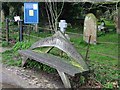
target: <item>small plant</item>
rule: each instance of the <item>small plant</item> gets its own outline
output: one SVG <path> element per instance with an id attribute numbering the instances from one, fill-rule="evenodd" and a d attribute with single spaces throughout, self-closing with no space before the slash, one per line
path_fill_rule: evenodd
<path id="1" fill-rule="evenodd" d="M 56 70 L 55 69 L 43 64 L 42 63 L 31 60 L 28 60 L 28 62 L 26 66 L 26 67 L 38 69 L 42 70 L 49 73 L 54 73 Z"/>
<path id="2" fill-rule="evenodd" d="M 29 42 L 17 42 L 12 48 L 12 50 L 8 50 L 3 53 L 2 54 L 2 62 L 5 64 L 15 66 L 13 65 L 20 66 L 21 64 L 21 58 L 19 58 L 19 55 L 17 51 L 21 49 L 26 49 L 30 47 L 31 45 L 31 43 Z M 6 45 L 6 42 L 5 43 Z M 17 60 L 16 61 L 16 59 L 17 59 Z"/>
<path id="3" fill-rule="evenodd" d="M 17 57 L 17 60 L 15 60 L 15 56 L 16 54 L 17 53 L 13 52 L 13 50 L 8 50 L 2 53 L 2 63 L 3 63 L 10 66 L 20 66 L 21 64 L 21 59 Z"/>
<path id="4" fill-rule="evenodd" d="M 2 41 L 2 47 L 4 47 L 8 46 L 8 42 L 6 41 Z"/>
<path id="5" fill-rule="evenodd" d="M 108 82 L 105 84 L 105 88 L 113 89 L 114 85 L 113 87 L 113 83 L 109 82 Z"/>
<path id="6" fill-rule="evenodd" d="M 23 49 L 28 49 L 31 45 L 31 43 L 29 42 L 17 42 L 13 47 L 13 51 L 15 51 Z"/>
<path id="7" fill-rule="evenodd" d="M 84 76 L 80 76 L 80 84 L 84 84 L 85 82 L 85 77 Z"/>

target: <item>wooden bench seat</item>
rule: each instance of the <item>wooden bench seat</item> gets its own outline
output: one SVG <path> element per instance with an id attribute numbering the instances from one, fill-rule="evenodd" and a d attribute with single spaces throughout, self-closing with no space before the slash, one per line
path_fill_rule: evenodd
<path id="1" fill-rule="evenodd" d="M 21 55 L 26 57 L 37 61 L 52 67 L 63 72 L 65 72 L 65 73 L 70 75 L 73 76 L 78 73 L 80 73 L 80 71 L 78 67 L 72 65 L 72 64 L 65 62 L 65 60 L 63 60 L 63 59 L 56 56 L 51 55 L 46 53 L 38 53 L 31 50 L 19 50 L 19 52 Z"/>
<path id="2" fill-rule="evenodd" d="M 32 59 L 39 62 L 47 65 L 54 68 L 58 71 L 58 73 L 60 76 L 63 83 L 66 89 L 67 88 L 71 88 L 71 85 L 69 80 L 66 74 L 68 74 L 72 76 L 74 76 L 76 74 L 81 73 L 80 69 L 78 67 L 74 66 L 71 64 L 66 62 L 62 59 L 56 56 L 51 55 L 46 53 L 38 53 L 31 50 L 20 50 L 18 51 L 21 56 L 22 54 L 23 59 L 22 60 L 22 66 L 24 66 L 25 62 L 26 64 L 27 59 Z"/>

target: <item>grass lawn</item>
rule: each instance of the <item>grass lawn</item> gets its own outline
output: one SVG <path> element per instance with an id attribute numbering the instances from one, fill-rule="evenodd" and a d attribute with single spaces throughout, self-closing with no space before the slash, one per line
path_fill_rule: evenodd
<path id="1" fill-rule="evenodd" d="M 93 67 L 95 71 L 96 79 L 102 83 L 105 87 L 112 87 L 113 83 L 117 80 L 119 75 L 118 73 L 120 73 L 118 70 L 118 44 L 115 43 L 118 43 L 118 35 L 115 33 L 111 32 L 105 35 L 101 35 L 103 36 L 98 37 L 98 42 L 114 42 L 112 43 L 99 43 L 96 45 L 90 45 L 89 54 L 89 58 L 88 58 L 90 61 L 89 65 Z M 88 45 L 83 42 L 82 37 L 78 38 L 72 38 L 71 41 L 72 41 L 79 52 L 80 53 L 85 57 L 86 52 L 85 48 L 86 49 Z M 116 44 L 113 44 L 114 43 Z"/>
<path id="2" fill-rule="evenodd" d="M 113 31 L 110 32 L 109 33 L 99 36 L 97 39 L 98 42 L 97 45 L 90 45 L 88 57 L 89 62 L 88 64 L 94 71 L 95 79 L 100 82 L 103 86 L 103 87 L 108 88 L 112 88 L 116 86 L 114 84 L 118 85 L 117 79 L 118 81 L 119 73 L 120 73 L 117 68 L 118 68 L 118 35 Z M 31 37 L 25 36 L 24 34 L 24 42 L 20 43 L 21 42 L 18 42 L 14 45 L 12 50 L 11 51 L 7 51 L 3 53 L 2 52 L 3 59 L 2 57 L 2 62 L 9 65 L 15 65 L 20 66 L 21 62 L 21 59 L 17 51 L 17 50 L 21 49 L 25 49 L 30 47 L 32 43 L 33 43 L 39 40 L 41 38 L 35 38 L 38 37 L 38 36 L 43 38 L 49 36 L 51 36 L 51 34 L 41 32 L 43 33 L 34 33 L 30 34 L 31 36 Z M 82 36 L 78 36 L 80 37 L 74 35 L 71 39 L 70 38 L 71 42 L 75 47 L 80 54 L 85 58 L 86 52 L 86 50 L 88 46 L 83 40 Z M 41 68 L 42 64 L 36 62 L 30 61 L 28 63 L 29 68 L 30 67 L 34 67 Z M 43 69 L 46 71 L 50 72 L 54 72 L 55 70 L 45 65 Z M 114 28 L 113 23 L 106 21 L 109 28 Z M 59 53 L 54 50 L 53 50 L 52 54 L 57 55 L 59 55 Z M 16 35 L 12 34 L 14 35 L 12 36 L 18 39 L 18 35 L 17 38 Z M 110 43 L 102 43 L 104 42 L 112 42 Z M 65 59 L 67 55 L 65 53 Z M 33 36 L 37 36 L 36 37 L 32 37 L 33 34 Z M 70 32 L 72 32 L 71 30 Z M 5 46 L 7 46 L 6 44 Z M 68 30 L 69 32 L 69 29 Z M 75 32 L 76 34 L 76 31 Z M 4 45 L 4 42 L 3 43 Z"/>

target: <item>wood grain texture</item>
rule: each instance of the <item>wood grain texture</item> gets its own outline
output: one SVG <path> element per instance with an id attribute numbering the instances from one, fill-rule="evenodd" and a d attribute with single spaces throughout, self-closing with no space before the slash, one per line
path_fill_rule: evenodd
<path id="1" fill-rule="evenodd" d="M 74 66 L 71 64 L 66 62 L 62 59 L 56 56 L 51 55 L 49 54 L 41 53 L 37 53 L 30 50 L 20 50 L 19 52 L 20 54 L 28 57 L 32 59 L 47 65 L 52 67 L 56 69 L 66 73 L 72 76 L 76 75 L 75 74 L 83 72 L 84 71 L 81 71 L 78 67 Z"/>
<path id="2" fill-rule="evenodd" d="M 30 49 L 32 50 L 33 49 L 40 47 L 55 47 L 61 50 L 67 54 L 68 56 L 74 60 L 79 63 L 79 65 L 85 70 L 80 70 L 83 71 L 88 71 L 89 70 L 88 67 L 83 59 L 82 55 L 78 53 L 76 49 L 74 47 L 70 42 L 71 41 L 67 40 L 67 38 L 61 33 L 59 32 L 54 35 L 50 37 L 48 37 L 38 41 L 32 45 Z"/>

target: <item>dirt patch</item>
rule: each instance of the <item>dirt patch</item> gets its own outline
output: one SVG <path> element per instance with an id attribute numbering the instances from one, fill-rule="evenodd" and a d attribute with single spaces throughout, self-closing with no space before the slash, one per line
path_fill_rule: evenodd
<path id="1" fill-rule="evenodd" d="M 11 48 L 6 48 L 0 47 L 0 53 L 2 53 L 6 51 L 7 50 L 11 50 Z"/>
<path id="2" fill-rule="evenodd" d="M 28 82 L 28 84 L 35 86 L 38 88 L 64 88 L 64 87 L 60 78 L 58 74 L 56 73 L 47 73 L 45 72 L 32 69 L 26 69 L 21 67 L 9 66 L 4 66 L 6 65 L 2 66 L 7 69 L 9 71 L 13 72 L 13 73 L 21 78 L 27 82 Z"/>

